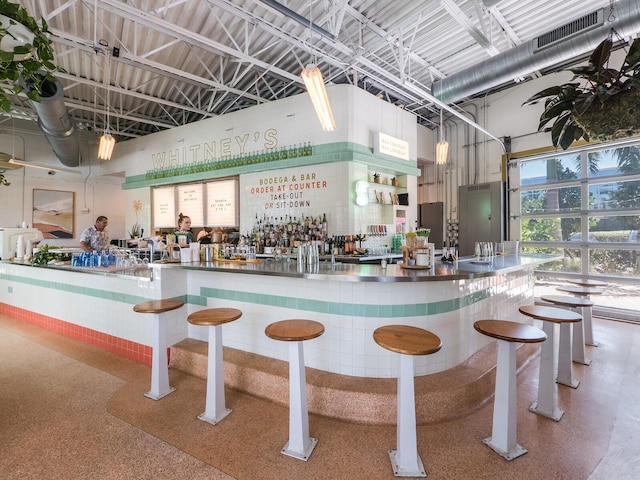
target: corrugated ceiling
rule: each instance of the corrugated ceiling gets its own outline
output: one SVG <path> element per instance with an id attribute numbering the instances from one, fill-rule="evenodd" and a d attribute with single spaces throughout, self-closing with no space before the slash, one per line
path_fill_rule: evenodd
<path id="1" fill-rule="evenodd" d="M 52 33 L 57 62 L 68 72 L 59 76 L 63 86 L 67 108 L 81 130 L 101 132 L 106 122 L 106 101 L 108 96 L 110 130 L 122 141 L 303 92 L 300 70 L 308 63 L 318 63 L 328 83 L 353 83 L 417 115 L 417 121 L 432 128 L 439 112 L 422 92 L 430 93 L 431 83 L 461 71 L 601 7 L 609 13 L 610 0 L 384 0 L 282 0 L 278 3 L 301 17 L 301 22 L 272 8 L 273 1 L 253 0 L 24 0 L 19 2 L 36 18 L 45 18 Z M 11 115 L 36 118 L 25 97 L 15 97 Z M 120 53 L 114 57 L 114 46 Z"/>

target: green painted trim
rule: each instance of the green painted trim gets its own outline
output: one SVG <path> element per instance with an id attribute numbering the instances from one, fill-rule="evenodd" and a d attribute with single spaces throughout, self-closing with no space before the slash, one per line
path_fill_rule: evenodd
<path id="1" fill-rule="evenodd" d="M 22 276 L 6 274 L 0 273 L 0 280 L 5 280 L 32 286 L 51 289 L 86 296 L 124 303 L 133 305 L 153 299 L 143 297 L 81 286 L 72 285 L 32 278 L 26 278 Z M 195 296 L 184 295 L 176 298 L 188 303 L 196 305 L 206 306 L 206 298 Z M 11 289 L 12 294 L 12 287 L 8 287 Z"/>
<path id="2" fill-rule="evenodd" d="M 217 163 L 228 163 L 229 166 L 196 173 L 185 173 L 195 167 L 191 165 L 177 168 L 174 175 L 158 178 L 147 178 L 147 174 L 128 176 L 121 188 L 125 190 L 173 184 L 177 183 L 203 181 L 244 174 L 310 165 L 315 165 L 342 162 L 357 162 L 366 164 L 374 169 L 392 172 L 398 175 L 407 175 L 420 176 L 420 171 L 415 160 L 406 161 L 385 155 L 375 155 L 372 148 L 350 142 L 336 142 L 332 143 L 314 146 L 312 155 L 299 157 L 249 163 L 250 159 L 223 160 Z"/>
<path id="3" fill-rule="evenodd" d="M 200 295 L 204 297 L 262 305 L 290 308 L 298 310 L 349 316 L 364 316 L 374 318 L 397 318 L 433 315 L 457 311 L 485 299 L 489 298 L 490 294 L 489 290 L 474 293 L 465 297 L 428 303 L 422 303 L 399 305 L 380 305 L 356 304 L 314 300 L 273 295 L 205 287 L 200 287 Z"/>
<path id="4" fill-rule="evenodd" d="M 187 304 L 206 307 L 208 298 L 212 298 L 261 305 L 265 305 L 306 311 L 348 316 L 364 316 L 374 318 L 398 318 L 441 314 L 460 310 L 473 304 L 489 298 L 490 294 L 489 290 L 485 290 L 468 295 L 464 297 L 435 302 L 398 305 L 377 305 L 334 302 L 256 293 L 205 287 L 200 287 L 200 295 L 185 295 L 177 297 Z M 134 305 L 151 299 L 138 296 L 101 290 L 87 287 L 64 284 L 14 275 L 0 274 L 0 279 L 38 287 L 45 288 Z"/>

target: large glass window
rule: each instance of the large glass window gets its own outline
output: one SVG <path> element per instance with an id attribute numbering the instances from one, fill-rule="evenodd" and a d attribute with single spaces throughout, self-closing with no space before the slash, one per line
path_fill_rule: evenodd
<path id="1" fill-rule="evenodd" d="M 627 140 L 623 146 L 598 150 L 594 145 L 565 154 L 556 152 L 530 159 L 522 158 L 510 162 L 510 186 L 518 185 L 518 189 L 512 189 L 512 204 L 521 206 L 519 212 L 509 212 L 512 218 L 519 219 L 522 253 L 551 253 L 562 256 L 559 260 L 541 265 L 535 287 L 536 296 L 557 293 L 556 288 L 572 278 L 590 276 L 607 281 L 609 285 L 601 295 L 591 296 L 604 315 L 638 322 L 640 287 L 640 139 L 634 144 Z"/>

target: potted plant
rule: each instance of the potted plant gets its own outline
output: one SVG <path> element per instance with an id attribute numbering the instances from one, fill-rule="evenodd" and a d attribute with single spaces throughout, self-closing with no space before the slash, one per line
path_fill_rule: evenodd
<path id="1" fill-rule="evenodd" d="M 380 183 L 380 177 L 379 173 L 375 172 L 377 173 L 374 173 L 373 177 L 374 183 Z"/>
<path id="2" fill-rule="evenodd" d="M 24 91 L 24 87 L 17 81 L 21 78 L 23 82 L 34 85 L 34 89 L 29 89 L 25 92 L 29 99 L 36 102 L 40 102 L 41 85 L 43 76 L 50 81 L 54 81 L 53 72 L 64 70 L 53 63 L 54 55 L 50 40 L 47 35 L 49 33 L 46 21 L 42 18 L 41 26 L 28 14 L 27 10 L 20 5 L 0 0 L 0 40 L 9 37 L 4 45 L 11 45 L 11 50 L 0 50 L 0 111 L 9 112 L 11 105 L 7 94 L 18 94 Z M 0 171 L 0 186 L 9 185 L 3 173 Z M 31 43 L 21 44 L 19 37 L 32 37 Z M 14 85 L 7 87 L 7 83 Z"/>
<path id="3" fill-rule="evenodd" d="M 399 182 L 395 176 L 391 179 L 391 185 L 395 187 L 399 186 Z"/>
<path id="4" fill-rule="evenodd" d="M 538 130 L 542 131 L 549 122 L 553 121 L 551 132 L 553 145 L 566 150 L 576 140 L 583 139 L 587 142 L 591 139 L 608 140 L 640 135 L 640 117 L 637 106 L 640 101 L 640 39 L 636 39 L 629 48 L 620 70 L 611 69 L 608 64 L 613 43 L 612 37 L 608 37 L 599 44 L 590 56 L 588 64 L 570 69 L 574 76 L 571 82 L 547 88 L 530 97 L 522 105 L 535 104 L 545 98 L 545 109 L 541 115 Z M 577 79 L 582 82 L 573 82 Z"/>

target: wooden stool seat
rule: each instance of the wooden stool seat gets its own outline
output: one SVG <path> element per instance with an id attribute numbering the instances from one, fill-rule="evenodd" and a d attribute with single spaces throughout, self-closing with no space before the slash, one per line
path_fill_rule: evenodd
<path id="1" fill-rule="evenodd" d="M 520 307 L 519 310 L 522 314 L 535 318 L 539 320 L 548 321 L 559 324 L 564 323 L 571 323 L 580 322 L 583 318 L 578 314 L 568 310 L 559 309 L 554 307 L 544 306 L 531 306 L 529 305 Z"/>
<path id="2" fill-rule="evenodd" d="M 150 391 L 143 395 L 154 400 L 158 400 L 176 390 L 169 385 L 168 364 L 166 329 L 166 318 L 161 314 L 183 307 L 184 301 L 177 299 L 161 299 L 147 301 L 134 305 L 133 310 L 138 313 L 152 313 L 154 318 L 153 329 L 151 387 Z"/>
<path id="3" fill-rule="evenodd" d="M 300 319 L 292 319 L 275 322 L 267 326 L 264 333 L 271 339 L 282 341 L 303 341 L 312 339 L 318 337 L 324 333 L 324 326 L 320 323 L 316 321 Z"/>
<path id="4" fill-rule="evenodd" d="M 303 341 L 316 338 L 324 334 L 324 327 L 320 322 L 302 319 L 289 319 L 272 323 L 265 328 L 265 335 L 274 340 L 289 342 L 289 440 L 282 449 L 281 453 L 304 461 L 308 460 L 318 442 L 317 438 L 309 437 L 309 428 L 306 377 L 304 359 Z"/>
<path id="5" fill-rule="evenodd" d="M 581 286 L 592 287 L 604 287 L 608 286 L 608 283 L 603 281 L 592 279 L 570 279 L 566 281 L 568 282 L 577 285 Z"/>
<path id="6" fill-rule="evenodd" d="M 594 286 L 576 285 L 568 285 L 557 287 L 557 290 L 563 292 L 572 294 L 581 298 L 589 300 L 591 295 L 603 294 L 603 290 Z M 592 314 L 592 310 L 591 306 L 582 306 L 583 326 L 583 336 L 582 343 L 593 346 L 597 346 L 598 343 L 593 339 Z"/>
<path id="7" fill-rule="evenodd" d="M 573 325 L 572 357 L 573 361 L 579 363 L 586 365 L 590 364 L 591 360 L 586 358 L 585 347 L 585 327 L 586 329 L 585 313 L 587 308 L 591 308 L 594 304 L 592 300 L 582 297 L 578 297 L 563 295 L 542 295 L 541 300 L 552 304 L 556 306 L 571 308 L 580 310 L 583 321 L 580 325 Z"/>
<path id="8" fill-rule="evenodd" d="M 573 308 L 587 307 L 591 307 L 595 304 L 592 300 L 584 298 L 579 297 L 575 297 L 564 295 L 542 295 L 540 300 L 556 305 Z"/>
<path id="9" fill-rule="evenodd" d="M 392 352 L 400 354 L 398 381 L 397 419 L 397 448 L 388 452 L 393 471 L 395 476 L 406 477 L 426 477 L 426 472 L 417 450 L 417 443 L 414 378 L 414 358 L 418 355 L 426 355 L 438 352 L 442 346 L 440 338 L 432 332 L 417 327 L 401 325 L 388 325 L 377 328 L 373 333 L 374 341 L 380 346 Z"/>
<path id="10" fill-rule="evenodd" d="M 242 316 L 242 311 L 234 308 L 212 308 L 198 311 L 191 314 L 187 317 L 188 322 L 194 325 L 203 326 L 215 326 L 220 325 L 234 321 Z"/>
<path id="11" fill-rule="evenodd" d="M 547 334 L 541 330 L 533 326 L 505 320 L 479 320 L 473 323 L 475 330 L 483 334 L 496 339 L 498 348 L 497 357 L 493 419 L 492 436 L 484 439 L 484 443 L 497 453 L 509 461 L 526 453 L 525 449 L 517 443 L 516 347 L 516 343 L 535 343 L 544 342 L 547 338 Z"/>
<path id="12" fill-rule="evenodd" d="M 536 343 L 544 341 L 547 337 L 540 329 L 532 326 L 511 321 L 497 320 L 479 320 L 474 323 L 474 328 L 479 332 L 490 337 L 509 342 L 526 343 Z"/>
<path id="13" fill-rule="evenodd" d="M 137 304 L 133 308 L 133 310 L 138 313 L 152 313 L 157 314 L 162 313 L 176 309 L 181 307 L 184 305 L 184 301 L 177 299 L 163 299 L 161 300 L 155 300 L 147 301 Z"/>
<path id="14" fill-rule="evenodd" d="M 214 425 L 218 423 L 231 413 L 231 409 L 226 408 L 224 386 L 223 358 L 222 325 L 236 320 L 242 316 L 242 311 L 234 308 L 208 308 L 190 314 L 186 319 L 190 324 L 209 328 L 208 329 L 207 387 L 205 411 L 196 418 Z"/>
<path id="15" fill-rule="evenodd" d="M 377 344 L 386 349 L 396 353 L 407 355 L 425 355 L 434 353 L 440 350 L 442 346 L 440 338 L 431 332 L 420 328 L 402 325 L 387 325 L 374 330 L 373 337 Z"/>

